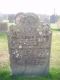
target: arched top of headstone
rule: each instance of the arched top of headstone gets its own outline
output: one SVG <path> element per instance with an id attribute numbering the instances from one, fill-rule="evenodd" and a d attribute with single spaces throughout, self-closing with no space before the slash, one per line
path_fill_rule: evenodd
<path id="1" fill-rule="evenodd" d="M 19 13 L 16 15 L 16 20 L 15 18 L 16 24 L 17 25 L 12 27 L 11 25 L 10 30 L 13 28 L 14 31 L 20 31 L 24 33 L 27 32 L 25 33 L 29 32 L 27 33 L 31 32 L 29 33 L 33 32 L 34 29 L 35 33 L 34 31 L 35 34 L 37 30 L 39 32 L 47 33 L 45 34 L 51 33 L 51 31 L 48 21 L 47 23 L 43 21 L 41 21 L 40 17 L 38 17 L 40 16 L 34 13 L 21 13 L 23 12 Z"/>
<path id="2" fill-rule="evenodd" d="M 23 26 L 21 25 L 26 26 L 32 26 L 33 27 L 34 26 L 35 27 L 39 25 L 40 24 L 40 20 L 38 16 L 36 14 L 32 13 L 18 13 L 16 16 L 16 24 L 19 25 Z"/>

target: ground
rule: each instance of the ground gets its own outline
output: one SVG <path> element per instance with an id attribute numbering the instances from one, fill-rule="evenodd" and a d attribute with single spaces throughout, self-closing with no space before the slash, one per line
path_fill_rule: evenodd
<path id="1" fill-rule="evenodd" d="M 8 49 L 8 44 L 7 35 L 4 33 L 0 33 L 0 80 L 60 80 L 60 29 L 59 29 L 56 27 L 54 26 L 56 25 L 52 26 L 52 40 L 51 44 L 52 42 L 51 49 L 50 62 L 50 68 L 49 75 L 44 77 L 36 76 L 38 77 L 33 77 L 19 76 L 11 76 L 10 73 L 9 58 L 9 56 L 8 52 L 9 54 Z"/>

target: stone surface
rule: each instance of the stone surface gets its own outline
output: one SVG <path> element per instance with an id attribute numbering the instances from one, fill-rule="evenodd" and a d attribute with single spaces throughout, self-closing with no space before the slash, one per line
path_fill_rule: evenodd
<path id="1" fill-rule="evenodd" d="M 32 75 L 44 75 L 48 74 L 49 68 L 50 59 L 50 55 L 51 39 L 51 34 L 50 27 L 48 23 L 44 23 L 44 22 L 41 23 L 39 18 L 36 14 L 30 13 L 21 13 L 21 17 L 20 15 L 17 15 L 16 20 L 16 26 L 11 26 L 10 29 L 8 36 L 9 51 L 10 57 L 10 65 L 12 70 L 12 74 L 17 74 Z M 20 19 L 17 19 L 18 18 Z"/>

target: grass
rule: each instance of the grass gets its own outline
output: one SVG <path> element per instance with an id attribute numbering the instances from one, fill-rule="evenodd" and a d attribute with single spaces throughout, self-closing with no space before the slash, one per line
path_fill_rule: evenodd
<path id="1" fill-rule="evenodd" d="M 33 77 L 32 75 L 32 77 L 26 76 L 11 76 L 9 64 L 9 60 L 7 63 L 7 65 L 4 61 L 2 64 L 4 66 L 0 66 L 0 80 L 60 80 L 60 31 L 56 26 L 56 28 L 52 26 L 51 29 L 52 27 L 52 39 L 51 52 L 50 66 L 50 70 L 48 75 L 43 77 L 44 76 L 37 76 Z M 1 51 L 5 50 L 3 51 L 8 50 L 7 39 L 7 37 L 5 33 L 0 33 L 0 51 Z M 7 52 L 6 54 L 8 54 Z M 54 26 L 55 26 L 55 25 L 54 24 Z"/>
<path id="2" fill-rule="evenodd" d="M 7 41 L 7 37 L 6 33 L 0 33 L 0 50 L 7 50 L 8 48 Z"/>
<path id="3" fill-rule="evenodd" d="M 51 66 L 54 67 L 58 67 L 59 69 L 60 65 L 60 57 L 59 59 L 60 55 L 60 31 L 59 31 L 57 27 L 56 29 L 56 31 L 54 27 L 52 27 L 52 39 L 51 52 Z M 54 29 L 53 30 L 53 28 L 54 28 Z"/>

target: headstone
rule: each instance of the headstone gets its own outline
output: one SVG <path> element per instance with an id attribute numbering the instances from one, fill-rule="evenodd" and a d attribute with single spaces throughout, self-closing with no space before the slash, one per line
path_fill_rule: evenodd
<path id="1" fill-rule="evenodd" d="M 8 31 L 8 27 L 7 23 L 1 22 L 0 23 L 0 32 L 7 32 Z"/>
<path id="2" fill-rule="evenodd" d="M 50 27 L 48 23 L 44 24 L 46 23 L 41 23 L 39 18 L 38 15 L 31 13 L 26 13 L 24 14 L 24 13 L 19 16 L 19 20 L 17 18 L 16 20 L 16 26 L 11 26 L 10 29 L 8 36 L 9 51 L 10 57 L 10 65 L 12 70 L 12 74 L 32 75 L 44 75 L 48 74 L 49 69 L 50 57 L 51 40 L 51 32 Z M 17 17 L 18 17 L 17 15 L 16 19 Z"/>

